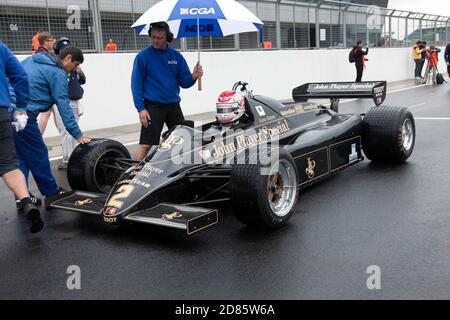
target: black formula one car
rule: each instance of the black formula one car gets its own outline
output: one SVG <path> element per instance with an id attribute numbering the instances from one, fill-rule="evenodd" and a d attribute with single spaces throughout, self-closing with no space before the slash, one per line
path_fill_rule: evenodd
<path id="1" fill-rule="evenodd" d="M 164 133 L 159 146 L 153 146 L 145 159 L 141 163 L 131 160 L 128 150 L 119 142 L 107 139 L 94 139 L 89 144 L 77 146 L 71 157 L 68 166 L 68 182 L 74 191 L 48 199 L 46 203 L 47 208 L 55 208 L 97 215 L 107 224 L 118 224 L 132 222 L 164 226 L 185 230 L 189 235 L 219 222 L 217 204 L 228 200 L 237 219 L 248 225 L 272 228 L 278 228 L 285 225 L 295 210 L 299 190 L 330 176 L 363 160 L 363 154 L 372 161 L 404 163 L 413 151 L 415 140 L 415 124 L 413 116 L 407 108 L 380 106 L 386 97 L 386 81 L 357 83 L 309 83 L 293 89 L 294 103 L 284 104 L 272 98 L 252 94 L 247 83 L 239 82 L 234 85 L 233 90 L 239 90 L 245 95 L 246 109 L 244 119 L 236 125 L 229 127 L 221 127 L 214 122 L 194 128 L 193 123 L 187 121 Z M 363 115 L 338 113 L 338 103 L 340 98 L 372 98 L 376 105 Z M 316 98 L 330 98 L 331 108 L 307 101 Z"/>

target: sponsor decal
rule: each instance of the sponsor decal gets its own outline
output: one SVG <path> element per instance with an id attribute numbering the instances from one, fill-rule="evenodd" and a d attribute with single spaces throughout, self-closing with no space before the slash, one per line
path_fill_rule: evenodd
<path id="1" fill-rule="evenodd" d="M 212 24 L 200 24 L 199 27 L 200 32 L 214 32 L 214 25 Z M 186 25 L 185 28 L 185 33 L 197 33 L 197 25 L 195 24 L 191 25 Z"/>
<path id="2" fill-rule="evenodd" d="M 207 15 L 211 14 L 214 15 L 215 13 L 215 12 L 214 8 L 180 8 L 180 15 Z"/>
<path id="3" fill-rule="evenodd" d="M 106 223 L 116 223 L 117 221 L 117 217 L 108 217 L 104 216 L 103 219 Z"/>
<path id="4" fill-rule="evenodd" d="M 258 112 L 259 116 L 261 116 L 261 117 L 266 115 L 264 109 L 263 110 L 262 106 L 255 106 L 256 111 Z"/>
<path id="5" fill-rule="evenodd" d="M 148 163 L 147 163 L 137 175 L 139 176 L 148 177 L 154 175 L 161 174 L 165 173 L 163 172 L 165 171 L 152 165 Z"/>
<path id="6" fill-rule="evenodd" d="M 382 103 L 385 96 L 385 86 L 380 86 L 382 87 L 377 87 L 373 89 L 374 98 L 376 105 L 380 105 Z"/>
<path id="7" fill-rule="evenodd" d="M 107 207 L 104 212 L 104 216 L 111 217 L 116 216 L 117 212 L 117 208 L 111 207 Z"/>
<path id="8" fill-rule="evenodd" d="M 311 160 L 311 158 L 308 158 L 308 165 L 306 169 L 305 168 L 305 172 L 308 177 L 308 179 L 310 179 L 314 178 L 315 174 L 315 171 L 314 171 L 316 164 L 314 160 Z"/>
<path id="9" fill-rule="evenodd" d="M 259 119 L 260 123 L 263 123 L 268 122 L 275 119 L 277 117 L 273 115 L 271 115 L 269 116 L 263 117 Z"/>
<path id="10" fill-rule="evenodd" d="M 175 60 L 169 60 L 168 63 L 170 65 L 176 65 L 179 63 Z"/>
<path id="11" fill-rule="evenodd" d="M 134 179 L 126 179 L 119 182 L 118 185 L 136 185 L 141 186 L 146 188 L 150 188 L 151 186 L 151 184 L 140 180 L 136 178 L 132 178 Z"/>
<path id="12" fill-rule="evenodd" d="M 350 163 L 356 161 L 358 158 L 358 154 L 356 148 L 356 144 L 352 144 L 351 148 L 352 150 L 351 154 L 349 156 L 349 161 Z"/>
<path id="13" fill-rule="evenodd" d="M 296 106 L 289 108 L 290 109 L 280 111 L 280 113 L 284 116 L 288 116 L 294 114 L 301 113 L 305 111 L 302 105 L 296 105 Z"/>
<path id="14" fill-rule="evenodd" d="M 137 185 L 142 187 L 149 188 L 151 187 L 151 184 L 137 179 L 135 178 L 130 181 L 130 184 Z"/>
<path id="15" fill-rule="evenodd" d="M 268 127 L 263 126 L 259 132 L 251 135 L 242 134 L 235 137 L 233 142 L 224 145 L 223 140 L 218 143 L 213 145 L 213 151 L 212 156 L 215 158 L 221 158 L 232 154 L 236 152 L 250 147 L 255 146 L 260 143 L 271 139 L 276 138 L 280 135 L 290 130 L 289 126 L 286 120 L 282 121 L 278 121 L 275 126 Z"/>
<path id="16" fill-rule="evenodd" d="M 377 83 L 370 82 L 368 83 L 351 83 L 343 84 L 339 83 L 319 84 L 311 84 L 309 87 L 309 91 L 316 91 L 337 90 L 343 90 L 341 91 L 350 90 L 372 90 L 372 89 Z"/>
<path id="17" fill-rule="evenodd" d="M 182 137 L 171 134 L 169 137 L 161 142 L 158 148 L 158 150 L 166 151 L 171 149 L 173 145 L 178 145 L 183 143 L 184 141 Z"/>
<path id="18" fill-rule="evenodd" d="M 93 200 L 91 199 L 87 199 L 83 200 L 79 200 L 75 202 L 75 206 L 84 206 L 90 204 L 94 203 L 93 202 Z"/>
<path id="19" fill-rule="evenodd" d="M 211 152 L 208 150 L 202 150 L 198 152 L 200 153 L 199 154 L 201 158 L 205 160 L 209 158 L 211 158 Z"/>
<path id="20" fill-rule="evenodd" d="M 287 116 L 297 113 L 295 109 L 293 108 L 289 109 L 280 111 L 281 115 L 286 116 Z"/>
<path id="21" fill-rule="evenodd" d="M 297 113 L 303 112 L 305 111 L 302 105 L 297 105 L 293 108 L 295 109 Z"/>
<path id="22" fill-rule="evenodd" d="M 383 94 L 385 90 L 385 87 L 383 86 L 379 87 L 377 87 L 373 89 L 373 90 L 376 95 Z"/>
<path id="23" fill-rule="evenodd" d="M 176 218 L 181 218 L 182 216 L 183 215 L 178 212 L 172 212 L 174 213 L 167 214 L 163 214 L 161 217 L 162 219 L 167 220 L 172 220 Z"/>

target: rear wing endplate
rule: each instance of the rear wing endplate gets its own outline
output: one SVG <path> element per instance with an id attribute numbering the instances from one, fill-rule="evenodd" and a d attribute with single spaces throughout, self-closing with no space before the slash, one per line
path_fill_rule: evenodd
<path id="1" fill-rule="evenodd" d="M 304 102 L 310 99 L 318 99 L 329 98 L 331 101 L 331 109 L 337 112 L 338 108 L 339 99 L 344 98 L 372 98 L 376 106 L 382 105 L 386 97 L 387 85 L 387 81 L 372 81 L 370 82 L 362 82 L 358 83 L 348 82 L 311 83 L 308 83 L 300 86 L 293 89 L 292 95 L 295 102 Z"/>

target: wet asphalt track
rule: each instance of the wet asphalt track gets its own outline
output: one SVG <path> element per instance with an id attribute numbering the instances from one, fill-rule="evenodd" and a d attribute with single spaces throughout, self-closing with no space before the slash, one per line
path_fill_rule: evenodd
<path id="1" fill-rule="evenodd" d="M 450 84 L 438 87 L 426 86 L 387 95 L 385 104 L 409 106 L 416 118 L 417 136 L 415 151 L 407 164 L 399 167 L 373 165 L 367 160 L 301 193 L 296 212 L 285 229 L 269 232 L 256 232 L 243 227 L 226 208 L 220 211 L 220 224 L 190 237 L 176 231 L 146 226 L 119 228 L 106 225 L 96 218 L 56 210 L 44 214 L 47 229 L 31 237 L 26 220 L 16 213 L 12 197 L 2 182 L 0 186 L 0 299 L 50 299 L 82 298 L 115 299 L 119 298 L 170 299 L 444 299 L 450 299 Z M 81 267 L 81 290 L 68 291 L 66 270 L 71 264 Z M 381 269 L 381 290 L 368 290 L 366 268 L 377 264 Z M 347 102 L 341 105 L 341 112 L 364 112 L 371 104 L 369 100 Z M 60 184 L 67 186 L 64 174 L 54 169 Z"/>

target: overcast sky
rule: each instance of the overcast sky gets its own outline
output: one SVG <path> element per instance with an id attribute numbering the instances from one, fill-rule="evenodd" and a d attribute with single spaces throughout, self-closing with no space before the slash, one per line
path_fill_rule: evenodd
<path id="1" fill-rule="evenodd" d="M 389 8 L 418 12 L 433 14 L 440 15 L 450 16 L 450 0 L 389 0 Z"/>

